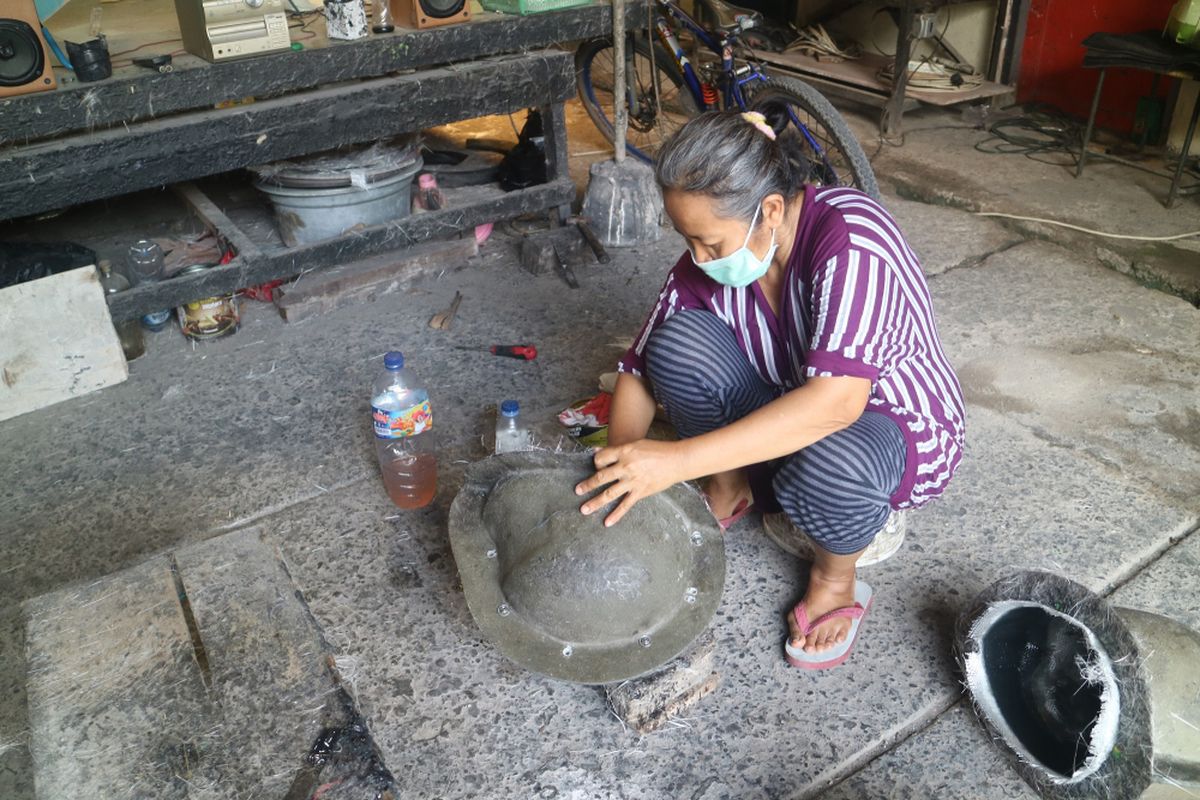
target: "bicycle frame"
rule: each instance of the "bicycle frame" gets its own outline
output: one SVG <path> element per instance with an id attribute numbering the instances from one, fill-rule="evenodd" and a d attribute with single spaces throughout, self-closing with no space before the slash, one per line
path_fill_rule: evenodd
<path id="1" fill-rule="evenodd" d="M 766 80 L 756 64 L 747 64 L 740 68 L 735 67 L 733 52 L 734 40 L 727 35 L 716 37 L 682 10 L 673 0 L 656 0 L 655 5 L 659 11 L 664 12 L 693 34 L 697 40 L 721 60 L 721 78 L 723 85 L 718 87 L 725 99 L 725 108 L 745 110 L 747 106 L 743 87 L 749 84 Z M 672 56 L 684 77 L 690 93 L 699 109 L 706 111 L 718 108 L 718 103 L 706 103 L 700 80 L 677 37 L 662 13 L 656 13 L 654 20 L 655 31 L 663 45 Z"/>
<path id="2" fill-rule="evenodd" d="M 696 39 L 721 60 L 721 86 L 717 87 L 724 98 L 727 111 L 736 108 L 745 112 L 747 104 L 744 86 L 768 80 L 756 63 L 748 63 L 740 67 L 735 66 L 733 47 L 736 40 L 726 33 L 716 37 L 686 13 L 672 0 L 654 0 L 657 11 L 664 12 L 692 33 Z M 674 59 L 697 106 L 701 111 L 716 110 L 720 103 L 707 103 L 699 76 L 662 12 L 654 15 L 654 27 L 659 39 Z M 789 117 L 816 154 L 824 160 L 824 151 L 808 129 L 789 108 Z M 630 92 L 630 112 L 637 115 L 637 92 Z M 657 73 L 652 77 L 657 80 Z"/>

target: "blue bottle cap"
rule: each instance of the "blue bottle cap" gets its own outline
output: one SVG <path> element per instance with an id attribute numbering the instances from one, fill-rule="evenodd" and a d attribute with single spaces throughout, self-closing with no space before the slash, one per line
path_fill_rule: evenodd
<path id="1" fill-rule="evenodd" d="M 404 366 L 404 357 L 402 353 L 398 351 L 390 351 L 384 355 L 384 364 L 386 369 L 393 371 L 401 370 Z"/>
<path id="2" fill-rule="evenodd" d="M 501 405 L 501 415 L 508 417 L 513 417 L 518 415 L 519 411 L 519 403 L 515 400 L 504 400 Z"/>

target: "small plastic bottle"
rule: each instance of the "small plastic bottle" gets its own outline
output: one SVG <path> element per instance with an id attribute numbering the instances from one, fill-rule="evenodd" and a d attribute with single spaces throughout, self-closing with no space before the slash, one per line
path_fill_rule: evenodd
<path id="1" fill-rule="evenodd" d="M 127 362 L 131 361 L 143 355 L 145 351 L 143 336 L 137 319 L 120 322 L 113 322 Z M 112 271 L 110 262 L 102 259 L 98 264 L 100 275 L 100 282 L 107 296 L 130 289 L 130 283 L 123 275 Z"/>
<path id="2" fill-rule="evenodd" d="M 519 417 L 519 403 L 514 400 L 504 400 L 501 405 L 496 424 L 495 453 L 513 452 L 530 449 L 530 436 Z"/>
<path id="3" fill-rule="evenodd" d="M 406 370 L 404 356 L 398 351 L 385 354 L 383 371 L 375 381 L 372 392 L 372 414 L 377 454 L 385 487 L 391 500 L 400 508 L 415 509 L 428 505 L 436 493 L 437 463 L 433 437 L 431 407 L 427 391 L 416 386 L 411 374 Z"/>
<path id="4" fill-rule="evenodd" d="M 162 279 L 164 260 L 162 249 L 157 243 L 149 240 L 140 240 L 130 247 L 129 256 L 129 272 L 133 286 L 156 282 Z M 148 313 L 141 318 L 142 327 L 153 332 L 161 331 L 167 324 L 170 318 L 170 308 Z"/>

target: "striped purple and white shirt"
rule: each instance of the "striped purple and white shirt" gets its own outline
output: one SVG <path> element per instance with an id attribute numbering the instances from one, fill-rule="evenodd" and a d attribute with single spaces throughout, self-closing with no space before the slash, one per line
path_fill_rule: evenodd
<path id="1" fill-rule="evenodd" d="M 669 274 L 654 309 L 618 369 L 641 376 L 644 365 L 644 350 L 652 332 L 675 313 L 690 309 L 707 309 L 728 324 L 756 371 L 767 383 L 790 391 L 814 376 L 857 376 L 873 381 L 867 408 L 890 415 L 899 425 L 908 444 L 905 475 L 891 501 L 894 508 L 916 507 L 941 494 L 961 460 L 964 440 L 964 406 L 960 385 L 939 341 L 927 283 L 920 265 L 890 214 L 866 194 L 849 188 L 807 188 L 795 241 L 786 269 L 784 291 L 777 317 L 757 283 L 740 289 L 724 286 L 707 277 L 685 253 Z"/>

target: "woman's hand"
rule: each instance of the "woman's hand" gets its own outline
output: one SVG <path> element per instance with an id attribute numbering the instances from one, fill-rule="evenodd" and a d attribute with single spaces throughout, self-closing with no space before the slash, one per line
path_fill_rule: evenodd
<path id="1" fill-rule="evenodd" d="M 681 443 L 643 439 L 632 443 L 598 449 L 594 455 L 596 474 L 575 486 L 576 495 L 588 494 L 607 484 L 607 488 L 581 505 L 582 514 L 588 515 L 619 499 L 620 503 L 604 520 L 605 527 L 615 525 L 639 501 L 658 493 L 687 478 L 682 468 Z"/>

